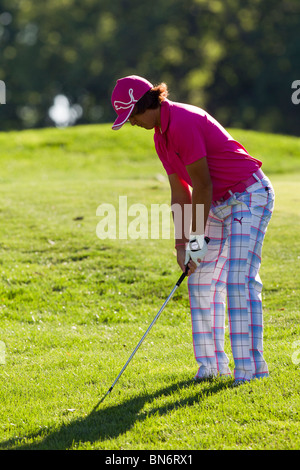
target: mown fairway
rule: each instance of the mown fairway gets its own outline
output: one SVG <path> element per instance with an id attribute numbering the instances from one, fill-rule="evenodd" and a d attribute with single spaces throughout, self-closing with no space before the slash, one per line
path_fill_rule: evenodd
<path id="1" fill-rule="evenodd" d="M 232 380 L 194 384 L 192 379 L 197 369 L 193 354 L 186 282 L 181 286 L 112 392 L 97 409 L 92 410 L 112 383 L 179 277 L 172 239 L 102 240 L 96 236 L 99 219 L 95 214 L 100 204 L 109 203 L 118 208 L 120 196 L 128 196 L 128 204 L 141 203 L 149 208 L 152 203 L 170 203 L 168 183 L 153 146 L 151 133 L 127 127 L 118 132 L 111 131 L 109 125 L 0 133 L 1 162 L 0 181 L 0 340 L 5 351 L 0 363 L 0 449 L 298 449 L 300 444 L 299 426 L 300 358 L 299 296 L 300 276 L 300 141 L 296 138 L 232 130 L 232 134 L 255 156 L 262 159 L 265 172 L 271 177 L 276 193 L 276 209 L 266 236 L 261 274 L 264 285 L 263 298 L 265 317 L 264 349 L 271 377 L 236 388 L 232 387 Z M 227 352 L 230 357 L 229 340 L 227 336 Z"/>

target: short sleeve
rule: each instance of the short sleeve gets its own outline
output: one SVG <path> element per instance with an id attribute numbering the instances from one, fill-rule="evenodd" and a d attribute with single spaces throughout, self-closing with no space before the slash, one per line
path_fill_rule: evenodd
<path id="1" fill-rule="evenodd" d="M 172 166 L 170 162 L 168 161 L 167 156 L 161 147 L 158 139 L 157 139 L 155 135 L 154 138 L 155 148 L 158 156 L 165 170 L 168 175 L 175 173 L 176 173 L 176 171 Z"/>
<path id="2" fill-rule="evenodd" d="M 173 169 L 171 165 L 167 161 L 160 159 L 165 170 L 167 174 L 168 175 L 172 175 L 170 174 L 176 173 L 175 169 Z"/>

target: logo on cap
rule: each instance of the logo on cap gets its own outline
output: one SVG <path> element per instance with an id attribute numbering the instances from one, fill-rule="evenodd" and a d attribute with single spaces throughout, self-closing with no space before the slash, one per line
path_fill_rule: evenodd
<path id="1" fill-rule="evenodd" d="M 131 87 L 128 92 L 129 94 L 130 101 L 129 102 L 115 101 L 114 102 L 114 107 L 116 111 L 119 111 L 121 109 L 127 109 L 129 108 L 139 100 L 135 100 L 133 94 L 133 90 Z"/>

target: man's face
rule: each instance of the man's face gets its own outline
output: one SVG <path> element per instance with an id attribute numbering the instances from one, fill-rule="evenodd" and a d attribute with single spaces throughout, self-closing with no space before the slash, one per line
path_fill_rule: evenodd
<path id="1" fill-rule="evenodd" d="M 135 116 L 131 116 L 130 115 L 129 120 L 132 126 L 136 125 L 143 128 L 148 130 L 152 129 L 160 124 L 159 121 L 160 112 L 159 114 L 159 108 L 156 109 L 147 109 L 144 113 L 138 114 L 133 115 Z"/>

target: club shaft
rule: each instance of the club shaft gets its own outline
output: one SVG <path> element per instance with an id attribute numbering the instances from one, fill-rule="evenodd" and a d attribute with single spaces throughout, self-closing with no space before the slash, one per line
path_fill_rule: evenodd
<path id="1" fill-rule="evenodd" d="M 129 358 L 125 364 L 115 380 L 109 390 L 109 392 L 111 392 L 113 388 L 125 370 L 137 351 L 152 328 L 158 319 L 164 309 L 173 296 L 178 287 L 177 283 L 175 286 L 164 303 L 144 334 L 135 348 L 131 354 Z"/>
<path id="2" fill-rule="evenodd" d="M 125 364 L 118 375 L 113 383 L 106 393 L 98 403 L 93 410 L 96 410 L 99 405 L 103 402 L 107 395 L 109 395 L 123 373 L 132 359 L 139 348 L 150 331 L 153 326 L 156 322 L 166 306 L 171 299 L 182 282 L 188 274 L 188 266 L 186 266 L 185 272 L 182 273 L 176 284 L 158 312 L 146 331 L 133 351 Z"/>

